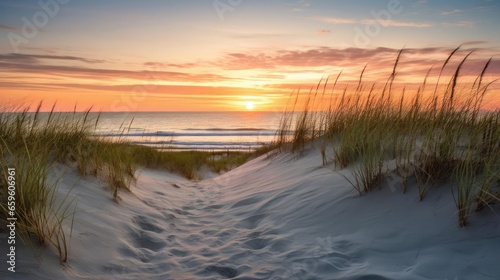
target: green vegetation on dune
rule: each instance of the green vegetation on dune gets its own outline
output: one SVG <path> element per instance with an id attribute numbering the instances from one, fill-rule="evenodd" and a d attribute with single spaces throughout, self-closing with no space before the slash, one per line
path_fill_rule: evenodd
<path id="1" fill-rule="evenodd" d="M 244 163 L 250 159 L 265 153 L 266 151 L 261 152 L 257 151 L 253 152 L 239 152 L 235 151 L 227 152 L 188 151 L 162 151 L 149 147 L 136 145 L 132 145 L 127 143 L 118 144 L 114 143 L 109 143 L 110 145 L 121 146 L 128 151 L 123 154 L 129 154 L 135 164 L 149 168 L 162 169 L 177 173 L 182 175 L 188 179 L 203 179 L 199 173 L 202 167 L 206 166 L 213 172 L 218 173 L 230 170 Z"/>
<path id="2" fill-rule="evenodd" d="M 46 119 L 41 119 L 39 112 L 30 115 L 26 110 L 20 113 L 0 113 L 0 198 L 1 207 L 3 211 L 3 218 L 10 217 L 8 205 L 9 182 L 15 182 L 15 212 L 17 231 L 24 243 L 31 245 L 32 235 L 37 238 L 39 243 L 45 245 L 53 245 L 58 252 L 62 262 L 66 262 L 68 254 L 68 241 L 71 236 L 71 225 L 68 233 L 64 225 L 73 221 L 74 210 L 72 201 L 66 197 L 57 203 L 56 190 L 57 182 L 51 181 L 47 178 L 47 174 L 54 162 L 68 157 L 73 145 L 84 139 L 91 124 L 87 113 L 64 115 L 52 112 Z M 16 170 L 10 175 L 9 170 Z"/>
<path id="3" fill-rule="evenodd" d="M 300 108 L 298 101 L 300 93 L 295 94 L 293 105 L 289 105 L 283 116 L 276 140 L 281 150 L 288 150 L 294 153 L 302 153 L 310 142 L 319 142 L 323 165 L 333 162 L 337 172 L 347 180 L 360 195 L 369 192 L 382 183 L 386 177 L 399 177 L 402 191 L 406 192 L 410 179 L 416 182 L 420 200 L 424 199 L 430 185 L 452 185 L 453 195 L 457 208 L 459 226 L 465 226 L 468 218 L 472 213 L 500 200 L 500 111 L 482 111 L 482 104 L 489 88 L 496 80 L 485 82 L 491 59 L 487 61 L 473 83 L 461 79 L 460 74 L 471 52 L 467 54 L 457 62 L 454 69 L 446 68 L 459 51 L 458 47 L 445 60 L 434 85 L 429 84 L 431 69 L 423 79 L 423 83 L 412 92 L 404 86 L 395 84 L 400 59 L 405 50 L 400 51 L 388 80 L 379 85 L 363 82 L 364 68 L 356 86 L 338 88 L 339 73 L 330 91 L 328 80 L 311 90 Z M 338 170 L 346 168 L 352 173 L 348 176 Z M 443 75 L 448 72 L 449 78 Z"/>

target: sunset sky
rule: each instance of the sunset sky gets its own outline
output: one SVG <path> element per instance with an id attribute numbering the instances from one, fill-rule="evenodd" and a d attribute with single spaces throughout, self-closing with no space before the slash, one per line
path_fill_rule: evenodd
<path id="1" fill-rule="evenodd" d="M 365 80 L 383 83 L 387 79 L 399 49 L 404 48 L 398 83 L 421 83 L 430 66 L 439 67 L 454 48 L 463 45 L 455 62 L 471 50 L 475 50 L 466 64 L 464 75 L 477 75 L 488 58 L 494 57 L 487 75 L 488 82 L 500 77 L 500 3 L 495 0 L 459 1 L 332 0 L 328 1 L 300 0 L 184 0 L 180 1 L 86 0 L 0 0 L 0 102 L 4 104 L 35 104 L 44 99 L 44 109 L 49 109 L 56 100 L 58 110 L 72 110 L 76 103 L 81 110 L 93 105 L 97 111 L 192 111 L 246 110 L 250 109 L 267 111 L 281 108 L 293 90 L 309 87 L 328 75 L 336 76 L 343 69 L 343 82 L 355 81 L 367 63 Z M 489 108 L 500 108 L 500 98 L 488 98 Z M 499 88 L 495 83 L 493 91 Z"/>

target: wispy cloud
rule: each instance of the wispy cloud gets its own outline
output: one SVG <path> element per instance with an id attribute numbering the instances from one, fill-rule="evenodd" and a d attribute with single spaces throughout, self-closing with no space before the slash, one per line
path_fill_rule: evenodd
<path id="1" fill-rule="evenodd" d="M 123 78 L 128 79 L 141 81 L 150 77 L 149 76 L 154 75 L 155 80 L 169 82 L 208 82 L 232 80 L 232 78 L 220 75 L 208 73 L 189 73 L 177 71 L 153 71 L 110 69 L 87 67 L 82 67 L 62 65 L 56 65 L 42 62 L 37 58 L 48 58 L 53 56 L 37 55 L 23 55 L 12 54 L 8 55 L 0 55 L 0 72 L 13 73 L 34 74 L 48 76 L 61 76 L 66 77 L 91 79 L 97 81 L 119 79 Z M 61 56 L 54 59 L 78 60 L 88 62 L 88 61 L 95 62 L 100 60 L 85 59 L 74 57 L 65 57 Z"/>
<path id="2" fill-rule="evenodd" d="M 461 12 L 461 10 L 457 9 L 453 9 L 455 10 L 443 12 L 439 15 L 445 16 L 455 14 Z"/>
<path id="3" fill-rule="evenodd" d="M 372 24 L 379 23 L 383 26 L 404 27 L 409 27 L 426 28 L 434 26 L 434 23 L 424 22 L 408 22 L 392 20 L 365 20 L 361 23 L 366 24 Z"/>
<path id="4" fill-rule="evenodd" d="M 331 32 L 331 30 L 327 29 L 320 29 L 322 30 L 317 30 L 315 33 L 315 34 L 322 35 L 330 34 Z"/>
<path id="5" fill-rule="evenodd" d="M 467 41 L 463 43 L 462 42 L 462 46 L 471 45 L 475 45 L 486 44 L 489 42 L 487 41 Z"/>
<path id="6" fill-rule="evenodd" d="M 441 26 L 450 27 L 468 27 L 470 28 L 475 26 L 475 22 L 473 21 L 458 21 L 456 22 L 446 22 L 440 23 L 443 25 Z"/>
<path id="7" fill-rule="evenodd" d="M 321 18 L 321 20 L 328 23 L 337 24 L 350 24 L 359 23 L 359 21 L 355 19 L 345 18 L 333 18 L 329 17 L 331 18 Z"/>
<path id="8" fill-rule="evenodd" d="M 266 79 L 285 79 L 286 77 L 285 75 L 275 74 L 259 74 L 251 76 L 251 78 Z"/>
<path id="9" fill-rule="evenodd" d="M 406 21 L 388 20 L 366 19 L 340 18 L 320 18 L 321 21 L 333 24 L 359 24 L 368 25 L 379 24 L 385 27 L 406 27 L 425 28 L 429 28 L 434 26 L 439 25 L 446 27 L 474 27 L 476 23 L 473 21 L 467 20 L 452 22 L 443 22 L 439 23 L 429 22 L 414 22 Z"/>
<path id="10" fill-rule="evenodd" d="M 307 7 L 311 6 L 310 0 L 301 0 L 299 1 L 295 3 L 293 3 L 289 4 L 293 6 L 294 7 L 289 10 L 295 12 L 300 12 L 304 11 Z"/>
<path id="11" fill-rule="evenodd" d="M 341 18 L 321 18 L 320 20 L 328 23 L 337 24 L 362 24 L 366 25 L 379 24 L 383 26 L 400 27 L 409 27 L 426 28 L 434 26 L 434 23 L 426 22 L 412 22 L 392 20 L 383 20 L 369 19 L 365 19 Z"/>
<path id="12" fill-rule="evenodd" d="M 161 68 L 190 68 L 198 66 L 196 65 L 198 64 L 192 63 L 183 63 L 177 64 L 171 63 L 153 62 L 147 62 L 142 65 L 147 66 Z"/>
<path id="13" fill-rule="evenodd" d="M 232 70 L 269 69 L 277 73 L 293 73 L 296 69 L 298 73 L 325 73 L 326 69 L 345 69 L 344 73 L 357 73 L 356 67 L 361 67 L 367 64 L 370 69 L 378 70 L 370 73 L 372 81 L 386 76 L 385 70 L 389 70 L 394 61 L 399 49 L 382 47 L 370 49 L 360 48 L 341 48 L 319 47 L 310 49 L 296 50 L 279 50 L 272 53 L 255 53 L 249 52 L 229 53 L 219 61 L 217 66 L 223 69 Z M 442 47 L 427 47 L 425 48 L 410 48 L 404 49 L 401 67 L 406 70 L 405 75 L 418 77 L 424 76 L 432 65 L 440 65 L 453 49 Z M 470 49 L 464 48 L 456 53 L 460 57 L 475 49 L 475 56 L 468 59 L 465 68 L 470 69 L 480 70 L 488 56 L 496 56 L 500 54 L 498 50 L 487 48 L 477 48 Z M 488 73 L 500 73 L 500 61 L 492 64 Z M 449 65 L 453 65 L 458 61 L 452 60 Z"/>
<path id="14" fill-rule="evenodd" d="M 322 47 L 311 48 L 291 50 L 287 49 L 280 49 L 270 52 L 264 52 L 256 53 L 255 51 L 231 52 L 216 60 L 193 63 L 185 63 L 179 64 L 155 62 L 144 62 L 143 66 L 157 68 L 153 71 L 156 80 L 175 83 L 180 82 L 211 82 L 234 81 L 234 77 L 224 75 L 195 71 L 191 70 L 201 64 L 216 67 L 224 74 L 224 70 L 240 70 L 269 69 L 279 74 L 284 73 L 311 71 L 323 72 L 328 68 L 333 67 L 350 68 L 354 65 L 364 65 L 368 62 L 372 68 L 382 68 L 392 63 L 400 49 L 381 47 L 371 49 L 350 47 L 346 48 Z M 68 56 L 32 55 L 7 54 L 0 56 L 0 72 L 11 73 L 37 74 L 47 76 L 51 75 L 98 80 L 128 79 L 135 80 L 143 80 L 149 74 L 146 70 L 130 70 L 53 64 L 51 59 L 71 61 L 75 60 L 92 63 L 100 62 L 100 60 Z M 439 55 L 446 57 L 452 50 L 448 48 L 438 47 L 429 47 L 425 48 L 408 48 L 403 51 L 409 63 L 428 66 L 439 62 Z M 499 56 L 497 49 L 473 47 L 474 50 L 481 51 L 482 56 Z M 476 45 L 486 43 L 482 41 L 469 41 L 462 45 Z M 187 69 L 183 71 L 171 71 L 167 68 Z M 458 53 L 473 50 L 465 48 Z"/>
<path id="15" fill-rule="evenodd" d="M 306 67 L 341 66 L 345 66 L 349 67 L 356 64 L 365 64 L 368 59 L 373 59 L 382 63 L 388 63 L 393 60 L 399 49 L 381 47 L 372 49 L 356 48 L 339 48 L 319 47 L 302 50 L 278 50 L 272 54 L 258 53 L 228 53 L 218 62 L 218 66 L 224 69 L 233 70 L 256 69 L 273 69 L 283 67 Z M 448 49 L 442 48 L 409 48 L 405 50 L 405 54 L 416 54 L 420 55 L 442 53 L 446 55 Z"/>
<path id="16" fill-rule="evenodd" d="M 10 53 L 12 54 L 8 54 L 0 55 L 0 61 L 15 62 L 27 63 L 25 62 L 34 63 L 39 63 L 43 59 L 55 60 L 78 61 L 88 63 L 99 63 L 106 62 L 103 60 L 89 59 L 80 57 L 72 56 L 45 55 L 22 54 Z"/>
<path id="17" fill-rule="evenodd" d="M 17 28 L 13 26 L 5 25 L 0 25 L 0 30 L 16 30 Z"/>

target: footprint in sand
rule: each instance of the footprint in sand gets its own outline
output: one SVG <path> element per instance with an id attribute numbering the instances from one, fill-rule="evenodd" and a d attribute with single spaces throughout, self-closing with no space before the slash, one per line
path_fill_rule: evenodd
<path id="1" fill-rule="evenodd" d="M 158 222 L 150 217 L 144 216 L 139 215 L 132 218 L 133 222 L 139 226 L 139 228 L 145 231 L 151 231 L 156 233 L 160 233 L 164 231 L 163 229 L 157 226 Z"/>
<path id="2" fill-rule="evenodd" d="M 238 276 L 238 271 L 235 269 L 230 267 L 224 266 L 214 265 L 210 265 L 205 268 L 205 270 L 211 272 L 215 272 L 224 277 L 229 279 Z"/>

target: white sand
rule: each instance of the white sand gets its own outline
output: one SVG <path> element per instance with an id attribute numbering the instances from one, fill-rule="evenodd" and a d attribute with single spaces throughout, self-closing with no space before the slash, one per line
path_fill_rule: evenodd
<path id="1" fill-rule="evenodd" d="M 92 177 L 80 178 L 70 167 L 58 166 L 52 176 L 63 174 L 59 189 L 60 197 L 71 189 L 78 202 L 68 265 L 61 266 L 52 248 L 36 248 L 36 255 L 29 249 L 18 245 L 18 260 L 15 274 L 6 271 L 8 265 L 2 261 L 0 279 L 451 279 L 500 279 L 500 220 L 492 210 L 500 214 L 500 204 L 472 216 L 468 228 L 458 228 L 456 210 L 449 186 L 432 187 L 423 203 L 418 201 L 416 185 L 410 185 L 408 194 L 402 194 L 400 189 L 386 186 L 360 197 L 341 176 L 332 171 L 332 166 L 322 167 L 320 153 L 316 149 L 297 159 L 285 153 L 270 159 L 261 157 L 221 176 L 197 182 L 190 182 L 179 176 L 157 171 L 141 170 L 131 194 L 120 192 L 122 201 L 116 205 L 102 182 Z M 3 232 L 0 247 L 3 257 L 7 251 Z"/>

